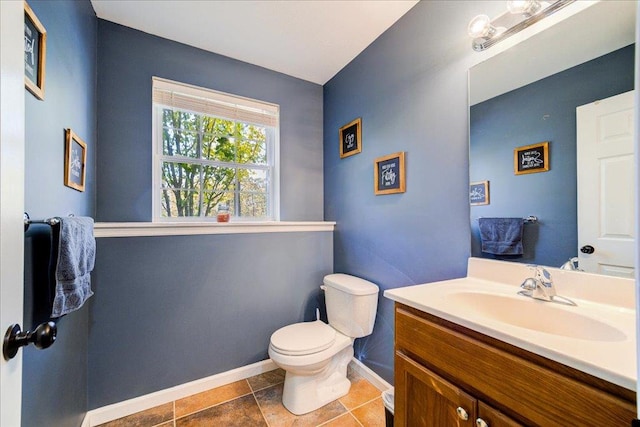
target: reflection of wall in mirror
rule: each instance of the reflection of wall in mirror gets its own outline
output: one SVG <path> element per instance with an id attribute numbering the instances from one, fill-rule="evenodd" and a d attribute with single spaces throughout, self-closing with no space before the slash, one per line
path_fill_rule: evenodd
<path id="1" fill-rule="evenodd" d="M 634 44 L 507 93 L 472 106 L 470 110 L 470 181 L 491 180 L 491 205 L 471 206 L 472 256 L 491 256 L 481 253 L 477 217 L 513 217 L 535 215 L 540 219 L 538 223 L 524 225 L 524 255 L 513 259 L 514 261 L 554 266 L 559 266 L 577 254 L 576 159 L 576 107 L 634 89 Z M 513 175 L 513 148 L 550 140 L 550 172 L 539 174 Z"/>

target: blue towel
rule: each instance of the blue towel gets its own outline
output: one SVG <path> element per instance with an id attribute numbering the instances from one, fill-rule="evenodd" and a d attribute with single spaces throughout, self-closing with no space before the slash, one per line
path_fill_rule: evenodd
<path id="1" fill-rule="evenodd" d="M 522 239 L 524 218 L 479 218 L 479 227 L 482 244 L 482 252 L 498 255 L 523 255 L 523 250 Z"/>
<path id="2" fill-rule="evenodd" d="M 56 283 L 55 294 L 51 317 L 54 318 L 62 316 L 80 308 L 88 298 L 93 295 L 90 283 L 90 274 L 94 267 L 96 246 L 93 231 L 94 220 L 89 217 L 69 217 L 62 218 L 59 227 L 58 255 L 55 274 Z"/>

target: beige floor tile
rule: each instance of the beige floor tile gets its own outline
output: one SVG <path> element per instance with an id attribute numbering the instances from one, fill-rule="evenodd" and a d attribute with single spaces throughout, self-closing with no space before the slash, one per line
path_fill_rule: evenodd
<path id="1" fill-rule="evenodd" d="M 334 401 L 310 413 L 298 417 L 293 425 L 296 426 L 317 426 L 336 417 L 341 414 L 346 412 L 344 406 L 337 401 Z"/>
<path id="2" fill-rule="evenodd" d="M 267 425 L 252 394 L 224 403 L 220 404 L 204 410 L 176 420 L 176 427 L 234 426 L 235 427 L 257 427 L 261 426 L 266 427 Z"/>
<path id="3" fill-rule="evenodd" d="M 336 401 L 330 403 L 310 413 L 299 416 L 294 415 L 285 408 L 282 403 L 282 395 L 283 385 L 279 384 L 259 391 L 255 393 L 256 398 L 264 416 L 270 427 L 285 427 L 294 426 L 298 427 L 307 426 L 317 426 L 338 416 L 347 412 L 343 405 Z"/>
<path id="4" fill-rule="evenodd" d="M 277 422 L 281 425 L 290 425 L 295 420 L 295 416 L 286 409 L 282 404 L 282 395 L 283 385 L 276 385 L 259 391 L 254 393 L 259 406 L 267 422 L 272 426 Z"/>
<path id="5" fill-rule="evenodd" d="M 322 424 L 322 427 L 362 427 L 361 425 L 351 413 L 346 413 L 348 414 L 343 415 L 324 424 Z"/>
<path id="6" fill-rule="evenodd" d="M 100 425 L 97 427 L 152 427 L 173 419 L 173 402 L 171 402 L 121 418 Z"/>
<path id="7" fill-rule="evenodd" d="M 248 378 L 247 380 L 250 386 L 253 391 L 257 391 L 277 384 L 283 383 L 285 378 L 285 371 L 279 368 L 278 369 L 271 371 L 255 376 Z"/>
<path id="8" fill-rule="evenodd" d="M 385 414 L 384 405 L 381 398 L 378 398 L 364 405 L 352 410 L 351 412 L 364 427 L 385 427 Z"/>
<path id="9" fill-rule="evenodd" d="M 175 401 L 176 418 L 231 400 L 252 393 L 246 380 L 243 380 L 232 383 L 203 392 Z"/>
<path id="10" fill-rule="evenodd" d="M 340 401 L 346 408 L 350 410 L 367 402 L 381 396 L 381 392 L 367 380 L 361 377 L 360 379 L 353 381 L 348 394 L 340 399 Z"/>

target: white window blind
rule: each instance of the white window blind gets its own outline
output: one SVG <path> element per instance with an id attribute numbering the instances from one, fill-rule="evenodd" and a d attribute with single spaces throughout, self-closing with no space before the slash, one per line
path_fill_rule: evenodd
<path id="1" fill-rule="evenodd" d="M 203 88 L 198 87 L 159 78 L 153 76 L 153 102 L 164 106 L 226 118 L 232 120 L 239 121 L 272 127 L 278 127 L 279 106 L 277 105 Z"/>

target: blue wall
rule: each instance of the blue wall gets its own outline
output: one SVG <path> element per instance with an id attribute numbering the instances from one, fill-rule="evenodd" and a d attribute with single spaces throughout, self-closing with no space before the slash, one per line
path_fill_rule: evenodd
<path id="1" fill-rule="evenodd" d="M 96 112 L 97 20 L 90 1 L 28 1 L 47 31 L 46 73 L 44 101 L 38 100 L 25 89 L 26 119 L 25 210 L 35 219 L 69 214 L 95 216 L 96 144 Z M 23 349 L 23 374 L 22 421 L 24 426 L 79 426 L 87 408 L 88 307 L 58 320 L 58 339 L 50 349 L 38 350 L 31 346 Z M 42 267 L 38 266 L 43 254 L 48 255 L 49 227 L 35 226 L 25 236 L 25 315 L 23 326 L 28 329 L 34 326 L 33 292 L 43 286 Z M 63 186 L 65 128 L 72 128 L 88 145 L 86 186 L 85 193 Z M 40 241 L 34 235 L 44 238 L 44 250 Z M 36 318 L 35 324 L 46 319 Z"/>
<path id="2" fill-rule="evenodd" d="M 233 369 L 266 359 L 270 336 L 278 328 L 298 321 L 314 319 L 315 308 L 323 305 L 323 299 L 319 289 L 324 275 L 332 272 L 332 234 L 328 232 L 289 233 L 127 238 L 103 238 L 98 240 L 99 261 L 94 276 L 94 295 L 91 308 L 89 406 L 95 408 Z"/>
<path id="3" fill-rule="evenodd" d="M 323 220 L 322 155 L 322 87 L 272 71 L 144 33 L 99 19 L 99 60 L 98 64 L 99 116 L 98 129 L 100 141 L 98 152 L 101 166 L 98 172 L 98 197 L 97 215 L 99 221 L 150 221 L 152 217 L 151 187 L 152 179 L 152 75 L 273 103 L 280 104 L 280 123 L 281 220 Z"/>
<path id="4" fill-rule="evenodd" d="M 333 272 L 333 234 L 328 232 L 165 237 L 103 238 L 98 240 L 96 270 L 94 275 L 95 293 L 90 305 L 89 370 L 89 407 L 94 408 L 173 386 L 266 359 L 270 334 L 284 325 L 313 318 L 315 308 L 323 304 L 319 289 L 324 275 Z M 158 76 L 279 104 L 281 108 L 280 148 L 281 156 L 281 216 L 283 220 L 323 220 L 322 155 L 322 90 L 321 86 L 104 21 L 98 20 L 99 158 L 97 216 L 100 221 L 151 221 L 151 141 L 152 129 L 151 76 Z"/>
<path id="5" fill-rule="evenodd" d="M 464 276 L 470 249 L 468 191 L 467 73 L 472 57 L 470 43 L 463 30 L 475 4 L 462 2 L 420 2 L 324 86 L 324 151 L 325 219 L 337 221 L 334 246 L 334 270 L 363 277 L 386 289 Z M 356 355 L 388 381 L 393 382 L 393 303 L 381 296 L 373 335 L 356 341 Z M 375 158 L 399 151 L 406 151 L 406 193 L 375 196 L 373 190 L 373 163 Z M 339 158 L 338 128 L 361 116 L 363 145 L 361 153 L 344 159 Z"/>
<path id="6" fill-rule="evenodd" d="M 96 126 L 97 26 L 96 17 L 89 0 L 77 1 L 29 1 L 30 5 L 47 31 L 45 98 L 41 102 L 25 89 L 26 117 L 25 208 L 32 218 L 41 218 L 57 215 L 95 215 L 97 132 Z M 65 128 L 71 128 L 87 144 L 86 187 L 85 192 L 79 192 L 63 185 L 64 170 Z"/>
<path id="7" fill-rule="evenodd" d="M 481 253 L 477 217 L 524 217 L 535 214 L 539 219 L 538 224 L 526 224 L 524 228 L 524 256 L 509 258 L 514 261 L 555 266 L 559 266 L 578 253 L 577 224 L 576 137 L 576 107 L 634 89 L 634 44 L 502 95 L 472 106 L 470 111 L 470 177 L 471 181 L 490 180 L 490 204 L 471 207 L 472 256 L 492 256 Z M 513 171 L 513 148 L 550 140 L 550 168 L 548 172 L 521 175 L 516 176 Z"/>

